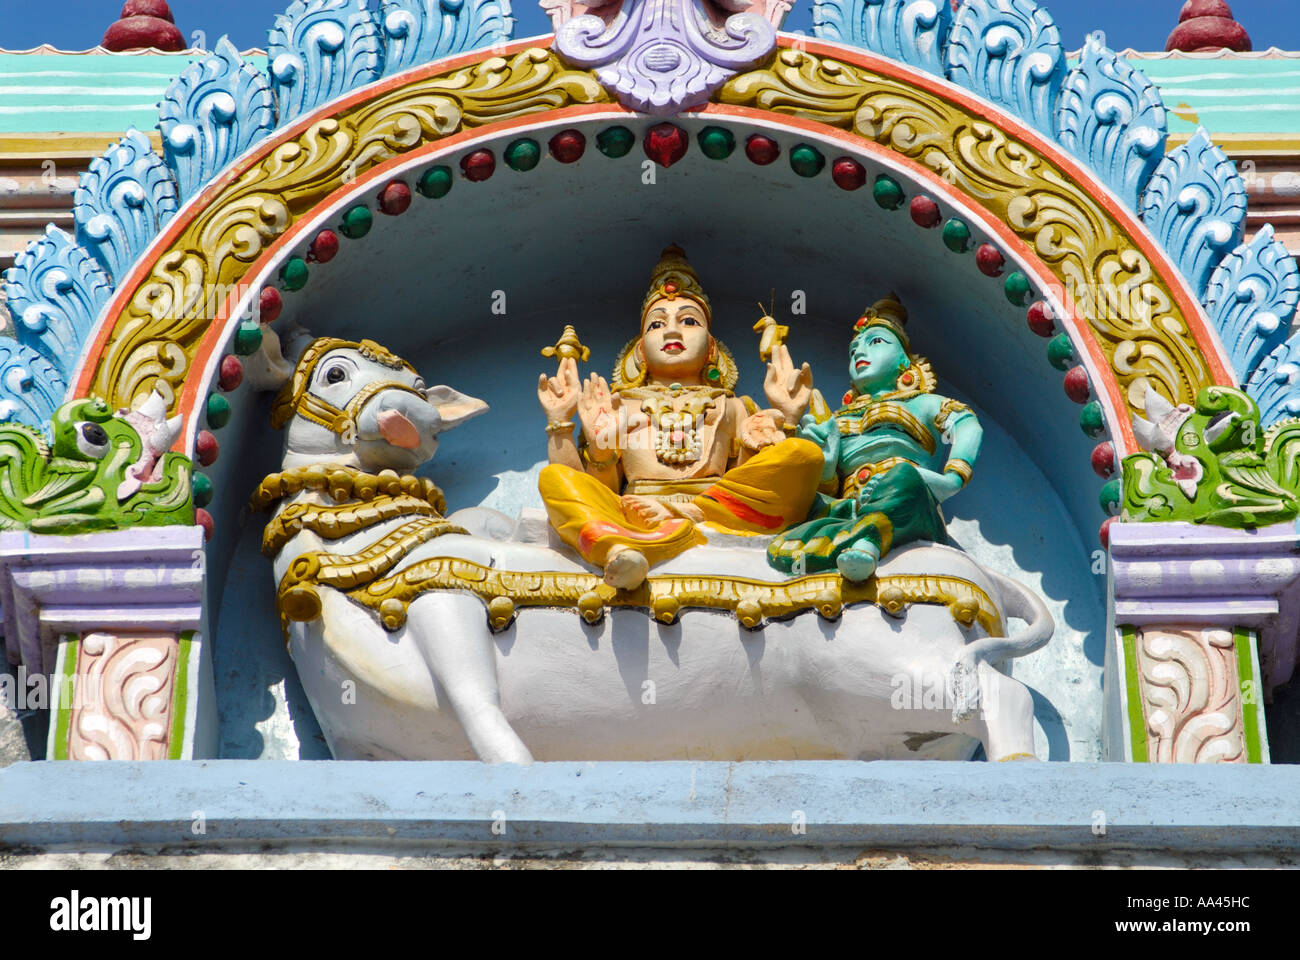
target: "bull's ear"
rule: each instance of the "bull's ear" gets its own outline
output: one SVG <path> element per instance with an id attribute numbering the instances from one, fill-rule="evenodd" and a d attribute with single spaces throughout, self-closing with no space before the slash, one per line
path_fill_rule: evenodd
<path id="1" fill-rule="evenodd" d="M 488 404 L 482 400 L 465 395 L 446 385 L 430 386 L 426 391 L 426 398 L 437 410 L 443 422 L 443 429 L 449 429 L 488 411 Z"/>

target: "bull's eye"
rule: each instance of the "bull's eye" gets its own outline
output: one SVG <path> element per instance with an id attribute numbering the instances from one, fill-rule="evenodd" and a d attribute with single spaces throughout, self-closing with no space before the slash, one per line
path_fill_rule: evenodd
<path id="1" fill-rule="evenodd" d="M 325 379 L 328 384 L 335 384 L 343 382 L 347 378 L 347 374 L 342 366 L 334 366 L 326 370 Z"/>
<path id="2" fill-rule="evenodd" d="M 75 438 L 78 449 L 86 456 L 95 459 L 100 459 L 108 452 L 109 438 L 102 426 L 96 423 L 85 422 L 78 425 L 75 431 Z"/>

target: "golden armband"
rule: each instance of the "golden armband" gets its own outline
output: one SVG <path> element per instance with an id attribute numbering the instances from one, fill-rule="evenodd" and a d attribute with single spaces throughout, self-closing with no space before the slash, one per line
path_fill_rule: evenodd
<path id="1" fill-rule="evenodd" d="M 955 473 L 961 478 L 963 487 L 969 483 L 973 474 L 973 469 L 971 465 L 963 460 L 954 458 L 949 460 L 944 467 L 944 473 Z"/>

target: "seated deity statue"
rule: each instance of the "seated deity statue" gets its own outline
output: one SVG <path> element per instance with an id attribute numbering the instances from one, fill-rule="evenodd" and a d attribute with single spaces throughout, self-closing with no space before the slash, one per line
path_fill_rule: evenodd
<path id="1" fill-rule="evenodd" d="M 784 345 L 773 348 L 764 387 L 771 408 L 760 410 L 750 398 L 734 396 L 739 371 L 730 352 L 711 333 L 711 305 L 682 250 L 672 245 L 663 251 L 641 310 L 640 335 L 622 350 L 610 383 L 595 373 L 580 383 L 574 345 L 562 351 L 557 376 L 539 378 L 539 400 L 547 416 L 549 465 L 542 471 L 538 485 L 552 526 L 587 562 L 603 569 L 605 583 L 620 589 L 635 589 L 644 582 L 651 566 L 707 541 L 707 530 L 744 535 L 772 535 L 806 519 L 817 493 L 824 462 L 818 444 L 792 436 L 812 400 L 812 374 L 807 364 L 796 370 Z M 580 422 L 580 442 L 573 436 L 575 412 Z"/>
<path id="2" fill-rule="evenodd" d="M 974 413 L 964 404 L 935 394 L 936 380 L 927 360 L 913 355 L 905 330 L 909 314 L 894 294 L 878 302 L 856 322 L 850 347 L 849 372 L 853 387 L 845 394 L 843 407 L 820 422 L 812 415 L 803 416 L 797 435 L 820 445 L 824 456 L 823 487 L 810 519 L 778 535 L 768 547 L 769 561 L 779 569 L 797 574 L 837 569 L 848 580 L 858 582 L 870 579 L 883 555 L 909 542 L 949 543 L 940 504 L 969 483 L 982 440 L 982 429 Z"/>

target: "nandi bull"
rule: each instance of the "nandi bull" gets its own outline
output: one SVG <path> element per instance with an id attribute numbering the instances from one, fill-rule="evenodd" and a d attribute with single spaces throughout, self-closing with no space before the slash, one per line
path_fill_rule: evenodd
<path id="1" fill-rule="evenodd" d="M 273 558 L 279 606 L 296 669 L 337 759 L 481 759 L 485 761 L 957 757 L 977 737 L 993 760 L 1033 758 L 1031 697 L 1025 687 L 996 670 L 999 661 L 1041 647 L 1054 629 L 1048 612 L 1034 594 L 947 546 L 916 545 L 890 553 L 868 581 L 854 582 L 833 571 L 787 577 L 765 562 L 768 538 L 710 535 L 708 541 L 660 565 L 635 589 L 613 587 L 543 525 L 526 517 L 514 531 L 497 512 L 470 508 L 445 519 L 440 491 L 411 472 L 435 455 L 440 433 L 486 411 L 486 404 L 442 386 L 428 388 L 412 367 L 375 343 L 320 339 L 306 347 L 276 400 L 272 422 L 288 428 L 283 471 L 266 479 L 253 497 L 256 506 L 274 511 L 264 536 L 264 551 Z M 1026 629 L 1005 638 L 1008 616 L 1026 620 Z"/>

